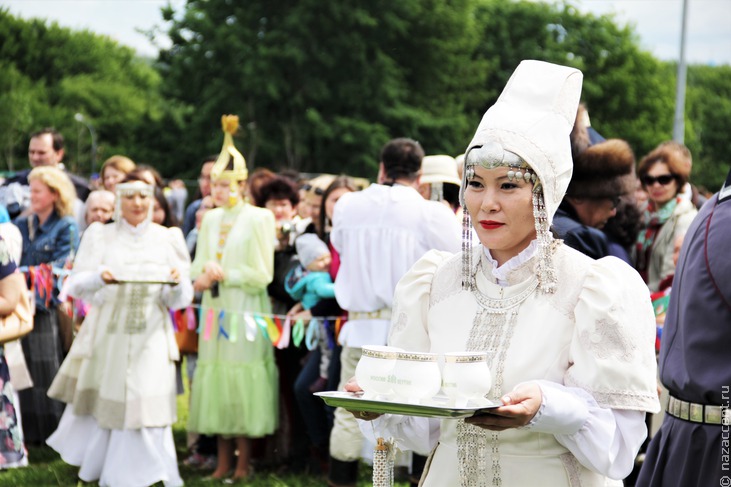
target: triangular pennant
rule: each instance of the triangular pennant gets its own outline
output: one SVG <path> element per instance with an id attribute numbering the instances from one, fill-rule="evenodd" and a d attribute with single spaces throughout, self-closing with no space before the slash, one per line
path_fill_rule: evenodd
<path id="1" fill-rule="evenodd" d="M 268 325 L 264 318 L 261 315 L 257 314 L 253 314 L 254 321 L 256 322 L 261 333 L 266 339 L 271 341 L 268 334 L 267 329 Z"/>
<path id="2" fill-rule="evenodd" d="M 192 306 L 188 306 L 185 313 L 186 315 L 186 322 L 188 330 L 192 330 L 191 331 L 196 329 L 196 316 L 194 310 Z"/>
<path id="3" fill-rule="evenodd" d="M 210 339 L 211 332 L 212 332 L 214 316 L 214 310 L 211 308 L 209 308 L 206 316 L 204 334 L 204 340 L 207 341 Z"/>
<path id="4" fill-rule="evenodd" d="M 337 344 L 341 330 L 347 320 L 343 319 L 340 315 L 336 318 L 335 325 L 335 341 Z"/>
<path id="5" fill-rule="evenodd" d="M 272 344 L 276 346 L 281 336 L 281 332 L 280 330 L 270 316 L 265 316 L 264 319 L 267 324 L 267 334 Z"/>
<path id="6" fill-rule="evenodd" d="M 172 324 L 174 332 L 178 332 L 179 328 L 178 323 L 176 319 L 176 311 L 171 309 L 170 308 L 169 313 Z"/>
<path id="7" fill-rule="evenodd" d="M 307 328 L 305 339 L 305 344 L 308 350 L 313 350 L 317 347 L 320 336 L 320 327 L 317 318 L 313 318 L 310 322 Z"/>
<path id="8" fill-rule="evenodd" d="M 204 327 L 205 323 L 204 314 L 204 309 L 202 305 L 201 305 L 199 309 L 198 318 L 198 327 L 197 332 L 199 335 L 203 334 Z"/>
<path id="9" fill-rule="evenodd" d="M 300 346 L 304 337 L 304 322 L 302 318 L 296 320 L 296 321 L 292 331 L 292 339 L 295 346 L 298 347 Z"/>
<path id="10" fill-rule="evenodd" d="M 246 339 L 251 342 L 255 341 L 257 332 L 257 325 L 252 315 L 250 314 L 245 314 L 244 319 L 246 327 L 245 330 Z"/>
<path id="11" fill-rule="evenodd" d="M 329 319 L 323 319 L 323 326 L 325 333 L 325 337 L 327 344 L 329 350 L 334 350 L 335 346 L 335 332 L 334 325 Z"/>
<path id="12" fill-rule="evenodd" d="M 237 335 L 238 317 L 238 313 L 234 312 L 230 314 L 230 321 L 229 319 L 230 327 L 230 333 L 229 340 L 233 343 L 237 342 Z"/>
<path id="13" fill-rule="evenodd" d="M 283 349 L 288 348 L 291 340 L 291 316 L 286 316 L 284 323 L 282 326 L 281 336 L 277 346 L 278 349 Z"/>
<path id="14" fill-rule="evenodd" d="M 225 337 L 224 338 L 228 339 L 228 334 L 225 329 L 225 314 L 224 310 L 220 310 L 218 317 L 217 324 L 218 322 L 218 335 L 222 335 Z"/>

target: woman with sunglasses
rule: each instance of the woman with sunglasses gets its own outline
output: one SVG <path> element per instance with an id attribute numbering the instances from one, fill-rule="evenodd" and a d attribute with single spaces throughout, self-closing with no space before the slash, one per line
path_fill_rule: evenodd
<path id="1" fill-rule="evenodd" d="M 642 224 L 632 256 L 635 267 L 648 285 L 651 292 L 658 291 L 660 283 L 674 273 L 673 252 L 675 239 L 686 232 L 697 211 L 692 202 L 681 194 L 690 174 L 690 166 L 685 158 L 668 144 L 661 144 L 642 159 L 638 168 L 638 175 L 644 189 L 648 194 L 648 201 L 643 209 Z"/>

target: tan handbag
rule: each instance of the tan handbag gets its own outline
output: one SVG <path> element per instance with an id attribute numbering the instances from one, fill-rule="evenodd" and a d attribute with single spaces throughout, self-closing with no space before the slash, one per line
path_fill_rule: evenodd
<path id="1" fill-rule="evenodd" d="M 29 293 L 25 280 L 23 280 L 19 300 L 14 311 L 0 319 L 0 344 L 19 339 L 30 333 L 34 327 L 33 314 L 30 306 Z"/>

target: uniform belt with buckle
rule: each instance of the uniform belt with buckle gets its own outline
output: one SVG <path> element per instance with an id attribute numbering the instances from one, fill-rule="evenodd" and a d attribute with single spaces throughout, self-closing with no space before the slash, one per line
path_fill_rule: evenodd
<path id="1" fill-rule="evenodd" d="M 706 424 L 727 425 L 731 425 L 731 410 L 725 406 L 707 405 L 683 401 L 672 396 L 670 396 L 668 401 L 667 412 L 670 416 L 692 422 Z"/>

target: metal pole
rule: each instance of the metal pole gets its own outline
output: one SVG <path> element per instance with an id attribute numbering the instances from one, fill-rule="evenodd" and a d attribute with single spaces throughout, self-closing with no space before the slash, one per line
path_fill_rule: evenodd
<path id="1" fill-rule="evenodd" d="M 673 132 L 673 140 L 680 143 L 684 143 L 684 114 L 685 102 L 686 80 L 687 68 L 685 58 L 685 48 L 686 40 L 687 20 L 688 0 L 683 0 L 682 23 L 681 31 L 680 54 L 677 73 L 676 94 L 675 110 Z"/>
<path id="2" fill-rule="evenodd" d="M 89 123 L 89 128 L 91 136 L 91 156 L 90 169 L 89 178 L 93 175 L 96 162 L 96 155 L 97 149 L 96 134 L 93 126 Z"/>
<path id="3" fill-rule="evenodd" d="M 92 125 L 81 113 L 75 113 L 74 119 L 79 122 L 86 126 L 90 133 L 91 141 L 90 167 L 90 171 L 89 176 L 93 175 L 95 165 L 97 148 L 96 138 L 96 134 Z"/>

